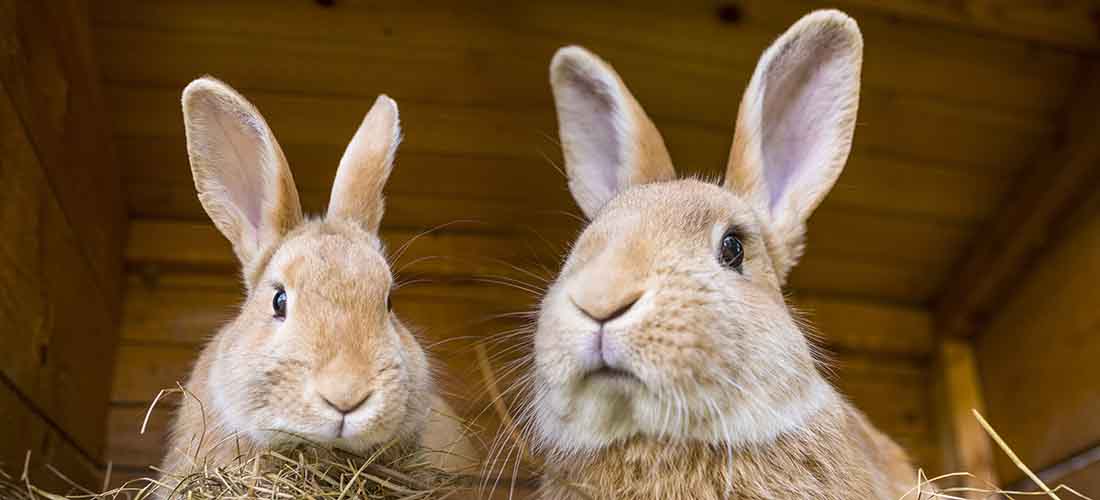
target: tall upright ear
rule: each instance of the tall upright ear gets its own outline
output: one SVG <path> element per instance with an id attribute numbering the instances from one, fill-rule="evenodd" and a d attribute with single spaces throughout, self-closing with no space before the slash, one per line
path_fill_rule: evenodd
<path id="1" fill-rule="evenodd" d="M 800 258 L 804 244 L 806 221 L 832 187 L 845 165 L 851 146 L 858 107 L 863 43 L 857 23 L 841 11 L 815 11 L 798 21 L 764 52 L 742 99 L 724 185 L 749 200 L 764 218 L 769 249 L 782 281 Z"/>
<path id="2" fill-rule="evenodd" d="M 183 90 L 182 103 L 188 150 L 195 185 L 202 205 L 214 223 L 232 244 L 234 251 L 244 266 L 250 266 L 266 246 L 276 243 L 302 221 L 302 213 L 297 190 L 283 153 L 265 121 L 255 107 L 229 86 L 213 78 L 205 77 L 192 82 Z"/>
<path id="3" fill-rule="evenodd" d="M 560 135 L 570 190 L 581 209 L 590 219 L 621 190 L 631 185 L 674 179 L 675 172 L 663 140 L 656 128 L 611 66 L 581 47 L 569 46 L 558 50 L 551 62 L 550 79 L 556 105 Z"/>
<path id="4" fill-rule="evenodd" d="M 380 95 L 364 119 L 345 151 L 338 168 L 331 195 L 326 217 L 349 219 L 360 223 L 370 232 L 377 233 L 384 210 L 383 190 L 391 171 L 397 147 L 401 140 L 398 110 L 396 103 L 388 96 Z"/>

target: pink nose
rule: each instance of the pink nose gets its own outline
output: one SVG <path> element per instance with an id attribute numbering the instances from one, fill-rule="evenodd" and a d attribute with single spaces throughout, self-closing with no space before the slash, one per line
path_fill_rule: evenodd
<path id="1" fill-rule="evenodd" d="M 318 393 L 322 400 L 334 409 L 345 415 L 353 412 L 360 408 L 370 397 L 372 392 L 368 391 L 364 393 L 343 391 L 337 394 L 327 395 L 323 392 Z"/>
<path id="2" fill-rule="evenodd" d="M 640 292 L 616 297 L 601 297 L 597 300 L 587 301 L 579 301 L 575 298 L 571 298 L 574 305 L 584 314 L 598 323 L 602 324 L 620 317 L 628 312 L 639 300 L 642 294 Z"/>

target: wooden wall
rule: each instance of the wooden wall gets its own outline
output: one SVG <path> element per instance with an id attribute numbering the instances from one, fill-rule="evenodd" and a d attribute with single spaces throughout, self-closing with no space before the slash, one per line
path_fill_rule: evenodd
<path id="1" fill-rule="evenodd" d="M 46 484 L 59 484 L 59 478 L 40 469 L 43 463 L 52 463 L 73 478 L 88 485 L 99 484 L 96 469 L 105 444 L 103 431 L 117 340 L 125 224 L 119 169 L 110 146 L 109 126 L 99 91 L 98 68 L 92 58 L 86 7 L 77 1 L 41 2 L 0 0 L 0 165 L 0 229 L 0 383 L 0 463 L 10 473 L 20 473 L 28 450 L 32 455 L 32 474 Z"/>
<path id="2" fill-rule="evenodd" d="M 1026 463 L 1040 470 L 1100 444 L 1100 337 L 1100 296 L 1096 292 L 1097 278 L 1100 274 L 1100 204 L 1095 202 L 1083 209 L 1057 244 L 1046 248 L 1035 257 L 1030 275 L 976 342 L 989 419 Z M 1100 463 L 1094 463 L 1091 467 L 1059 480 L 1089 495 L 1100 491 Z M 999 476 L 1008 483 L 1021 479 L 1022 475 L 1002 454 L 997 461 Z"/>

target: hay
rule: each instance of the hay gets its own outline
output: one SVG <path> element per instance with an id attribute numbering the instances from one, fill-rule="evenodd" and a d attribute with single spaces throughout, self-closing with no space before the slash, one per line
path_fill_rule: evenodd
<path id="1" fill-rule="evenodd" d="M 30 458 L 29 453 L 22 474 L 17 480 L 0 469 L 0 500 L 199 500 L 284 499 L 335 500 L 369 499 L 380 500 L 436 500 L 478 497 L 478 478 L 445 472 L 432 466 L 426 456 L 430 451 L 405 452 L 393 447 L 384 447 L 370 456 L 366 456 L 313 444 L 301 444 L 287 449 L 263 451 L 247 457 L 242 456 L 232 464 L 218 467 L 208 466 L 184 475 L 137 479 L 111 490 L 95 493 L 82 488 L 51 467 L 47 467 L 76 492 L 63 495 L 48 492 L 32 484 L 28 478 Z M 1030 498 L 1040 497 L 1063 500 L 1062 494 L 1086 500 L 1091 498 L 1065 485 L 1048 487 L 1025 465 L 976 410 L 974 416 L 991 438 L 1038 487 L 1039 491 L 1007 491 L 996 487 L 950 486 L 960 480 L 977 481 L 977 477 L 964 471 L 929 478 L 919 469 L 912 489 L 898 500 Z"/>
<path id="2" fill-rule="evenodd" d="M 469 490 L 463 477 L 434 468 L 422 452 L 394 456 L 383 451 L 367 456 L 315 445 L 299 445 L 289 449 L 263 451 L 248 457 L 243 457 L 229 465 L 203 468 L 183 475 L 136 479 L 117 488 L 98 493 L 86 491 L 64 495 L 52 494 L 32 485 L 27 478 L 26 468 L 18 481 L 0 470 L 0 498 L 18 500 L 120 500 L 167 499 L 171 500 L 308 499 L 442 500 Z"/>

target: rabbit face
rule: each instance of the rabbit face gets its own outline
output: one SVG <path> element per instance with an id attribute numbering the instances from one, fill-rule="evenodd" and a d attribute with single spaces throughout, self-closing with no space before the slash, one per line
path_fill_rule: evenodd
<path id="1" fill-rule="evenodd" d="M 543 438 L 567 449 L 600 446 L 638 434 L 660 437 L 688 437 L 709 442 L 756 441 L 768 438 L 814 407 L 826 393 L 818 386 L 810 349 L 787 309 L 756 215 L 745 201 L 718 186 L 692 179 L 635 186 L 617 196 L 580 236 L 559 277 L 544 299 L 536 336 L 536 415 Z"/>
<path id="2" fill-rule="evenodd" d="M 221 338 L 212 367 L 211 390 L 217 407 L 233 427 L 248 432 L 253 440 L 261 444 L 302 438 L 355 451 L 363 451 L 398 437 L 415 433 L 427 410 L 428 378 L 426 355 L 387 305 L 393 281 L 378 239 L 352 223 L 313 221 L 295 229 L 272 254 L 238 319 Z"/>
<path id="3" fill-rule="evenodd" d="M 215 337 L 196 366 L 196 377 L 213 400 L 208 406 L 215 426 L 223 435 L 242 434 L 258 445 L 305 439 L 360 451 L 395 438 L 411 436 L 424 426 L 432 397 L 426 355 L 411 334 L 389 310 L 389 294 L 394 282 L 378 234 L 384 206 L 382 192 L 391 169 L 400 134 L 396 103 L 381 95 L 364 119 L 340 161 L 328 208 L 323 219 L 307 220 L 302 215 L 296 187 L 281 148 L 259 112 L 233 89 L 211 77 L 192 82 L 184 91 L 183 107 L 192 169 L 199 198 L 214 223 L 228 239 L 241 263 L 248 296 L 237 319 Z"/>

